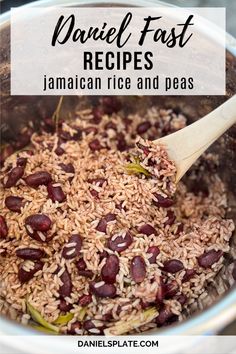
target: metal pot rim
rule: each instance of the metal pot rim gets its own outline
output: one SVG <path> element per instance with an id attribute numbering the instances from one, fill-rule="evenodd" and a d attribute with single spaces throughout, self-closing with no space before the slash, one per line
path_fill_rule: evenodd
<path id="1" fill-rule="evenodd" d="M 198 314 L 194 315 L 190 318 L 163 330 L 153 330 L 142 333 L 145 335 L 155 335 L 159 334 L 170 335 L 186 334 L 184 335 L 201 334 L 215 334 L 236 318 L 236 287 L 234 287 L 221 299 L 220 299 L 206 310 Z M 22 8 L 39 7 L 58 6 L 89 5 L 109 4 L 116 5 L 128 5 L 131 7 L 155 7 L 159 6 L 176 7 L 175 5 L 170 4 L 157 0 L 114 0 L 75 0 L 69 2 L 65 0 L 40 0 L 22 6 Z M 0 328 L 5 330 L 0 330 L 0 334 L 23 335 L 36 333 L 35 331 L 29 328 L 22 326 L 14 321 L 0 316 Z M 236 57 L 236 39 L 226 32 L 226 49 Z M 0 15 L 0 29 L 9 23 L 10 17 L 10 11 Z M 63 345 L 60 341 L 56 340 L 58 344 Z"/>

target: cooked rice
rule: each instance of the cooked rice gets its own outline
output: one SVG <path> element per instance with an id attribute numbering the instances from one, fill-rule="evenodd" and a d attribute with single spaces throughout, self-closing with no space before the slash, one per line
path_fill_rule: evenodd
<path id="1" fill-rule="evenodd" d="M 61 145 L 66 153 L 61 156 L 54 154 L 59 140 L 56 134 L 32 134 L 32 145 L 35 153 L 31 156 L 25 151 L 18 152 L 18 156 L 27 158 L 24 176 L 44 169 L 52 175 L 54 187 L 61 186 L 66 196 L 66 201 L 61 203 L 49 200 L 46 186 L 41 185 L 36 189 L 29 187 L 22 178 L 16 186 L 8 189 L 1 187 L 1 215 L 5 217 L 9 229 L 7 239 L 0 239 L 0 248 L 8 253 L 2 256 L 0 266 L 1 281 L 0 294 L 0 312 L 26 325 L 30 319 L 26 307 L 26 300 L 36 308 L 47 321 L 52 322 L 61 314 L 59 288 L 62 284 L 61 277 L 66 267 L 71 276 L 73 287 L 72 294 L 65 300 L 73 306 L 70 312 L 75 314 L 74 319 L 66 326 L 61 327 L 61 332 L 66 332 L 77 319 L 81 310 L 78 300 L 83 294 L 89 294 L 89 283 L 91 279 L 79 275 L 74 259 L 62 259 L 61 251 L 65 245 L 72 254 L 75 243 L 67 243 L 71 234 L 78 233 L 83 239 L 81 254 L 86 263 L 87 269 L 92 271 L 97 282 L 96 287 L 102 286 L 104 282 L 98 278 L 106 260 L 100 261 L 100 252 L 106 251 L 119 257 L 120 269 L 116 279 L 117 296 L 113 298 L 99 298 L 93 294 L 91 303 L 87 306 L 85 319 L 102 321 L 104 327 L 110 327 L 120 320 L 127 321 L 140 315 L 141 320 L 143 303 L 155 304 L 157 293 L 163 273 L 161 269 L 165 260 L 176 259 L 181 261 L 186 269 L 195 269 L 197 274 L 188 281 L 182 282 L 185 270 L 173 274 L 167 273 L 168 280 L 176 280 L 180 292 L 187 297 L 187 302 L 182 306 L 176 299 L 165 299 L 163 305 L 182 320 L 185 312 L 196 299 L 207 296 L 207 284 L 212 281 L 223 265 L 223 257 L 211 267 L 206 269 L 199 266 L 197 258 L 210 249 L 229 252 L 229 242 L 234 226 L 233 221 L 225 218 L 227 202 L 223 184 L 217 175 L 208 176 L 208 197 L 201 193 L 193 194 L 182 181 L 177 186 L 175 205 L 167 208 L 153 206 L 154 192 L 166 196 L 172 196 L 175 191 L 175 166 L 168 158 L 163 148 L 155 147 L 149 142 L 139 141 L 149 149 L 149 155 L 143 155 L 141 150 L 133 149 L 138 125 L 149 120 L 152 126 L 141 138 L 147 139 L 162 136 L 167 123 L 171 132 L 184 127 L 186 123 L 185 116 L 170 111 L 153 107 L 142 117 L 137 114 L 128 117 L 129 122 L 121 115 L 104 115 L 98 125 L 91 124 L 92 112 L 88 110 L 81 112 L 71 126 L 67 123 L 63 123 L 63 130 L 69 132 L 72 136 L 76 133 L 75 126 L 84 129 L 93 126 L 99 129 L 97 133 L 83 134 L 80 141 L 71 140 Z M 43 269 L 38 271 L 30 281 L 23 284 L 18 280 L 18 268 L 23 260 L 16 256 L 16 250 L 25 247 L 33 247 L 44 249 L 46 255 L 42 260 L 44 264 Z M 53 236 L 49 242 L 41 243 L 28 236 L 25 230 L 24 221 L 29 215 L 43 213 L 49 216 L 53 224 L 48 234 Z M 145 279 L 142 283 L 136 284 L 130 275 L 130 263 L 133 257 L 138 255 L 142 256 L 145 262 L 147 271 Z M 106 243 L 109 238 L 115 239 L 121 235 L 125 236 L 128 229 L 133 236 L 133 243 L 125 250 L 119 254 L 108 248 Z M 133 156 L 138 153 L 142 155 L 141 165 L 156 178 L 147 178 L 142 175 L 128 175 L 125 168 L 129 161 L 135 161 Z M 22 197 L 27 201 L 20 213 L 11 212 L 5 205 L 5 198 L 11 195 Z M 108 222 L 106 234 L 95 230 L 102 217 L 109 213 L 116 214 L 117 220 Z M 147 250 L 152 245 L 158 246 L 160 250 L 156 263 L 150 265 Z M 148 236 L 138 232 L 139 227 L 144 224 L 150 224 L 157 230 L 157 234 Z M 117 134 L 125 134 L 126 143 L 131 148 L 122 152 L 117 149 Z M 13 154 L 7 160 L 1 173 L 3 178 L 9 165 L 16 166 L 17 155 Z M 76 174 L 63 172 L 58 163 L 72 163 Z M 98 138 L 103 148 L 97 152 L 90 151 L 89 143 Z M 175 211 L 176 219 L 172 225 L 164 225 L 168 219 L 167 210 Z M 134 329 L 138 332 L 156 327 L 155 320 Z M 107 181 L 101 186 L 90 181 L 97 178 L 103 178 Z M 24 261 L 24 269 L 31 269 L 33 261 Z M 108 122 L 114 123 L 117 130 L 104 128 Z M 155 159 L 155 167 L 147 165 L 150 158 Z M 75 334 L 86 334 L 85 330 L 76 328 Z M 91 195 L 91 188 L 98 193 L 98 199 Z M 178 234 L 177 229 L 183 223 L 184 231 Z M 98 334 L 99 330 L 95 328 L 90 330 L 90 334 Z M 196 176 L 193 172 L 189 179 L 195 180 Z M 104 316 L 110 314 L 110 320 L 104 320 Z M 45 238 L 44 234 L 40 233 L 41 240 Z M 205 157 L 211 159 L 211 154 Z M 70 184 L 70 177 L 74 178 Z"/>

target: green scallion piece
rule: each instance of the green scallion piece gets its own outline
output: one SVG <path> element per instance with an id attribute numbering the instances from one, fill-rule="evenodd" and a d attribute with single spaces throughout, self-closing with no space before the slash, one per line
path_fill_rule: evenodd
<path id="1" fill-rule="evenodd" d="M 50 323 L 46 321 L 38 311 L 28 302 L 26 303 L 28 312 L 31 316 L 32 318 L 36 323 L 41 325 L 42 327 L 57 333 L 59 332 L 59 328 Z"/>
<path id="2" fill-rule="evenodd" d="M 157 317 L 159 313 L 157 309 L 154 307 L 152 307 L 148 309 L 141 312 L 132 318 L 132 319 L 124 321 L 117 321 L 115 325 L 104 330 L 105 335 L 121 335 L 131 331 L 134 329 L 146 324 L 152 321 Z"/>
<path id="3" fill-rule="evenodd" d="M 151 176 L 150 172 L 143 167 L 142 167 L 138 161 L 134 162 L 132 162 L 128 164 L 125 166 L 126 170 L 128 173 L 129 174 L 143 174 L 148 177 Z"/>
<path id="4" fill-rule="evenodd" d="M 73 319 L 74 315 L 74 314 L 69 312 L 64 315 L 60 315 L 53 323 L 53 324 L 60 325 L 65 325 L 70 321 Z"/>

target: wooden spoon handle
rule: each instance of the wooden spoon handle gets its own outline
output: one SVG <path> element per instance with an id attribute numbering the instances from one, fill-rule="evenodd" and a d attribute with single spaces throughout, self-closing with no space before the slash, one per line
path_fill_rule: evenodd
<path id="1" fill-rule="evenodd" d="M 206 149 L 236 122 L 236 95 L 235 95 L 223 104 L 213 111 L 211 112 L 201 119 L 181 130 L 160 139 L 156 140 L 157 144 L 164 144 L 170 157 L 175 163 L 177 167 L 177 173 L 176 182 L 178 182 L 189 168 Z"/>

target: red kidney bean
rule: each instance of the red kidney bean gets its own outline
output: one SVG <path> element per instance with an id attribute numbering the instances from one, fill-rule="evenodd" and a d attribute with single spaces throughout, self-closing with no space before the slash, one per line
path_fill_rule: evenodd
<path id="1" fill-rule="evenodd" d="M 70 163 L 67 164 L 61 163 L 59 165 L 64 172 L 69 173 L 75 173 L 75 171 L 74 166 Z"/>
<path id="2" fill-rule="evenodd" d="M 49 240 L 49 239 L 46 232 L 40 231 L 33 231 L 31 232 L 28 225 L 28 227 L 26 227 L 27 232 L 30 237 L 35 240 L 39 242 L 48 242 Z"/>
<path id="3" fill-rule="evenodd" d="M 47 215 L 43 214 L 34 214 L 29 216 L 25 219 L 25 221 L 26 225 L 30 225 L 31 226 L 33 230 L 42 231 L 47 231 L 50 229 L 51 225 L 51 221 L 49 217 Z"/>
<path id="4" fill-rule="evenodd" d="M 16 183 L 20 180 L 24 173 L 24 167 L 20 166 L 16 166 L 18 167 L 15 167 L 8 173 L 6 182 L 4 183 L 4 187 L 6 188 L 10 188 L 16 185 Z"/>
<path id="5" fill-rule="evenodd" d="M 169 207 L 173 205 L 174 203 L 174 202 L 171 198 L 165 197 L 162 196 L 162 195 L 155 193 L 154 192 L 155 199 L 158 199 L 156 200 L 153 199 L 153 204 L 158 207 L 168 208 Z"/>
<path id="6" fill-rule="evenodd" d="M 77 332 L 77 330 L 81 330 L 82 326 L 81 322 L 77 321 L 73 322 L 70 326 L 70 329 L 67 329 L 67 334 L 72 335 L 77 334 L 76 330 Z"/>
<path id="7" fill-rule="evenodd" d="M 89 293 L 88 295 L 85 294 L 80 297 L 78 302 L 80 306 L 84 307 L 88 305 L 92 302 L 92 297 Z"/>
<path id="8" fill-rule="evenodd" d="M 133 240 L 133 238 L 129 231 L 127 232 L 124 237 L 122 235 L 115 238 L 112 236 L 108 241 L 107 247 L 111 249 L 112 251 L 116 251 L 119 253 L 125 250 L 132 244 Z"/>
<path id="9" fill-rule="evenodd" d="M 18 271 L 18 277 L 21 283 L 23 283 L 27 282 L 32 279 L 36 272 L 37 272 L 43 268 L 43 262 L 39 261 L 39 260 L 34 262 L 30 260 L 28 260 L 20 264 Z"/>
<path id="10" fill-rule="evenodd" d="M 176 233 L 176 235 L 178 235 L 184 231 L 184 227 L 183 223 L 180 223 L 177 228 Z"/>
<path id="11" fill-rule="evenodd" d="M 8 209 L 14 212 L 21 212 L 21 208 L 23 207 L 25 203 L 24 204 L 24 199 L 20 197 L 14 196 L 7 196 L 5 200 L 5 204 Z"/>
<path id="12" fill-rule="evenodd" d="M 27 163 L 27 158 L 22 157 L 18 157 L 20 158 L 17 158 L 17 163 L 16 161 L 17 166 L 25 167 Z"/>
<path id="13" fill-rule="evenodd" d="M 77 268 L 79 271 L 84 270 L 85 270 L 87 266 L 86 265 L 85 261 L 84 261 L 82 258 L 78 260 L 76 264 Z"/>
<path id="14" fill-rule="evenodd" d="M 67 269 L 66 268 L 60 277 L 60 281 L 61 280 L 63 284 L 61 285 L 59 289 L 59 293 L 62 298 L 69 297 L 72 291 L 72 284 L 71 277 Z"/>
<path id="15" fill-rule="evenodd" d="M 63 191 L 60 185 L 50 182 L 47 186 L 48 197 L 54 202 L 58 201 L 58 202 L 62 203 L 61 202 L 65 201 L 66 197 L 66 196 Z"/>
<path id="16" fill-rule="evenodd" d="M 116 124 L 111 121 L 109 121 L 105 126 L 104 128 L 107 130 L 111 129 L 116 131 L 117 129 L 117 128 Z"/>
<path id="17" fill-rule="evenodd" d="M 140 283 L 145 279 L 146 273 L 146 265 L 144 259 L 140 256 L 135 256 L 131 261 L 130 269 L 130 273 L 131 277 L 136 283 Z"/>
<path id="18" fill-rule="evenodd" d="M 65 312 L 65 313 L 71 310 L 72 308 L 72 304 L 68 303 L 67 303 L 65 299 L 60 299 L 60 301 L 59 308 L 61 312 Z"/>
<path id="19" fill-rule="evenodd" d="M 179 260 L 175 259 L 170 259 L 172 260 L 165 261 L 163 266 L 162 270 L 169 273 L 173 273 L 173 274 L 178 272 L 183 269 L 184 269 L 183 263 Z"/>
<path id="20" fill-rule="evenodd" d="M 116 215 L 112 213 L 109 213 L 105 215 L 104 218 L 107 223 L 113 221 L 117 220 L 116 219 Z"/>
<path id="21" fill-rule="evenodd" d="M 150 264 L 152 264 L 156 263 L 156 259 L 158 255 L 160 252 L 159 248 L 156 246 L 150 246 L 147 251 L 148 254 L 152 254 L 153 255 L 149 258 L 148 259 Z"/>
<path id="22" fill-rule="evenodd" d="M 90 122 L 94 124 L 99 124 L 101 122 L 103 114 L 104 114 L 103 110 L 99 107 L 94 107 L 92 111 L 93 117 Z"/>
<path id="23" fill-rule="evenodd" d="M 62 256 L 66 259 L 70 259 L 75 258 L 75 257 L 80 255 L 80 251 L 82 246 L 82 240 L 79 234 L 73 234 L 69 239 L 68 243 L 65 245 L 62 251 Z"/>
<path id="24" fill-rule="evenodd" d="M 163 279 L 163 277 L 160 277 L 160 280 L 156 295 L 156 301 L 157 305 L 158 305 L 162 304 L 165 297 L 165 285 Z"/>
<path id="25" fill-rule="evenodd" d="M 59 165 L 64 172 L 68 173 L 75 174 L 75 170 L 74 166 L 70 163 L 67 164 L 61 163 Z M 68 180 L 71 184 L 72 179 L 73 181 L 74 176 L 72 176 L 68 178 Z"/>
<path id="26" fill-rule="evenodd" d="M 5 161 L 9 156 L 13 154 L 14 150 L 12 146 L 10 145 L 9 145 L 5 146 L 5 147 L 1 149 L 0 158 L 0 166 L 4 166 L 3 165 Z"/>
<path id="27" fill-rule="evenodd" d="M 78 270 L 78 274 L 81 276 L 83 276 L 87 278 L 93 278 L 93 272 L 90 270 L 86 269 L 84 270 Z"/>
<path id="28" fill-rule="evenodd" d="M 95 136 L 98 132 L 98 129 L 96 127 L 90 126 L 92 127 L 88 127 L 84 129 L 85 134 L 88 134 L 93 133 Z"/>
<path id="29" fill-rule="evenodd" d="M 197 272 L 193 269 L 186 269 L 185 273 L 182 280 L 183 283 L 189 281 L 196 273 Z"/>
<path id="30" fill-rule="evenodd" d="M 99 335 L 103 334 L 103 331 L 105 327 L 102 321 L 94 320 L 86 320 L 85 322 L 84 320 L 83 327 L 84 329 L 91 334 L 95 335 Z"/>
<path id="31" fill-rule="evenodd" d="M 144 224 L 139 228 L 139 232 L 148 236 L 152 235 L 152 234 L 156 235 L 157 233 L 157 232 L 154 227 L 153 227 L 149 224 Z"/>
<path id="32" fill-rule="evenodd" d="M 106 233 L 107 223 L 105 219 L 103 217 L 99 222 L 97 226 L 96 225 L 96 230 L 100 232 Z"/>
<path id="33" fill-rule="evenodd" d="M 164 226 L 170 225 L 169 226 L 173 225 L 174 221 L 175 221 L 176 217 L 173 211 L 169 210 L 168 209 L 167 214 L 168 219 L 165 221 Z"/>
<path id="34" fill-rule="evenodd" d="M 101 232 L 106 233 L 107 226 L 107 222 L 108 223 L 112 221 L 116 220 L 116 215 L 111 213 L 109 213 L 101 219 L 98 224 L 96 228 L 97 231 Z"/>
<path id="35" fill-rule="evenodd" d="M 50 174 L 48 172 L 44 171 L 40 171 L 29 175 L 25 179 L 26 184 L 31 187 L 36 188 L 41 185 L 46 185 L 51 182 L 52 182 L 52 178 Z"/>
<path id="36" fill-rule="evenodd" d="M 46 232 L 50 229 L 51 225 L 51 221 L 49 217 L 44 214 L 35 214 L 26 218 L 25 223 L 26 230 L 29 236 L 38 241 L 43 242 L 47 241 Z"/>
<path id="37" fill-rule="evenodd" d="M 121 152 L 123 152 L 127 150 L 128 149 L 128 145 L 127 144 L 123 133 L 118 133 L 116 139 L 117 137 L 117 149 Z"/>
<path id="38" fill-rule="evenodd" d="M 81 271 L 85 270 L 87 266 L 84 260 L 82 258 L 78 260 L 76 264 L 78 270 Z"/>
<path id="39" fill-rule="evenodd" d="M 106 260 L 106 262 L 104 266 L 102 267 L 101 272 L 101 277 L 104 282 L 111 284 L 116 282 L 116 277 L 119 271 L 119 258 L 115 255 L 109 255 Z"/>
<path id="40" fill-rule="evenodd" d="M 178 301 L 182 306 L 187 302 L 187 299 L 186 294 L 185 296 L 182 292 L 181 294 L 175 296 L 174 299 Z"/>
<path id="41" fill-rule="evenodd" d="M 62 156 L 65 152 L 65 150 L 59 145 L 58 145 L 55 150 L 55 154 L 58 156 Z"/>
<path id="42" fill-rule="evenodd" d="M 171 281 L 166 284 L 165 283 L 164 291 L 164 295 L 166 299 L 168 299 L 172 298 L 176 295 L 179 290 L 179 288 L 178 283 L 174 280 Z"/>
<path id="43" fill-rule="evenodd" d="M 45 254 L 44 250 L 33 248 L 20 248 L 16 250 L 16 256 L 23 259 L 27 260 L 38 260 L 42 258 Z"/>
<path id="44" fill-rule="evenodd" d="M 106 96 L 102 98 L 101 102 L 103 109 L 104 113 L 106 114 L 110 114 L 118 112 L 121 108 L 121 104 L 116 97 L 115 97 Z"/>
<path id="45" fill-rule="evenodd" d="M 98 297 L 107 298 L 105 297 L 112 298 L 116 296 L 116 288 L 114 284 L 107 284 L 103 281 L 99 281 L 101 282 L 91 282 L 90 285 L 90 292 Z"/>
<path id="46" fill-rule="evenodd" d="M 220 259 L 223 254 L 223 252 L 219 250 L 219 252 L 213 249 L 204 253 L 200 256 L 198 258 L 198 262 L 199 266 L 203 267 L 204 268 L 209 268 Z"/>
<path id="47" fill-rule="evenodd" d="M 91 151 L 97 151 L 101 149 L 102 147 L 98 139 L 96 139 L 92 140 L 89 144 L 89 148 L 90 146 Z"/>
<path id="48" fill-rule="evenodd" d="M 0 237 L 2 238 L 6 238 L 8 234 L 8 229 L 7 224 L 4 217 L 0 215 Z"/>
<path id="49" fill-rule="evenodd" d="M 147 132 L 151 127 L 151 123 L 148 121 L 147 121 L 140 123 L 137 127 L 137 133 L 141 135 Z"/>

